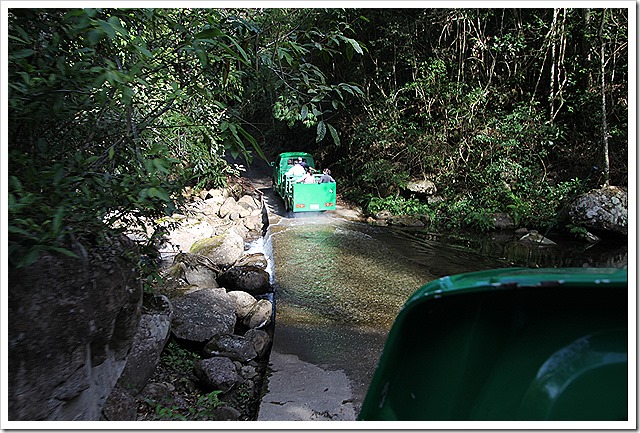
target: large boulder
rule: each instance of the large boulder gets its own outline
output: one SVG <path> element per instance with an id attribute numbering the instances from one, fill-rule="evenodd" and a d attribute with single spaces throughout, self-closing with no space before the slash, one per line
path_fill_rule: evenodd
<path id="1" fill-rule="evenodd" d="M 425 179 L 420 179 L 416 180 L 412 180 L 407 183 L 407 187 L 406 189 L 412 192 L 419 194 L 428 195 L 432 195 L 436 194 L 437 190 L 436 185 L 432 181 Z"/>
<path id="2" fill-rule="evenodd" d="M 199 218 L 187 217 L 175 214 L 165 221 L 165 225 L 174 224 L 175 226 L 171 228 L 163 238 L 163 243 L 161 250 L 168 254 L 178 252 L 187 252 L 195 239 L 203 238 L 211 236 L 214 229 L 212 224 L 203 219 Z"/>
<path id="3" fill-rule="evenodd" d="M 241 321 L 250 313 L 257 302 L 257 299 L 250 294 L 246 292 L 242 291 L 231 291 L 227 294 L 235 301 L 236 307 L 236 313 L 237 319 Z"/>
<path id="4" fill-rule="evenodd" d="M 242 257 L 244 250 L 244 239 L 234 231 L 229 232 L 208 238 L 200 239 L 193 244 L 190 249 L 190 253 L 202 255 L 210 259 L 215 265 L 222 266 L 231 266 Z"/>
<path id="5" fill-rule="evenodd" d="M 236 306 L 234 301 L 226 292 L 225 288 L 214 288 L 210 289 L 203 289 L 188 293 L 178 298 L 173 298 L 174 315 L 172 323 L 172 333 L 178 338 L 198 343 L 204 343 L 218 334 L 233 333 L 236 321 Z"/>
<path id="6" fill-rule="evenodd" d="M 8 420 L 98 420 L 104 403 L 114 387 L 124 367 L 141 315 L 142 285 L 133 265 L 120 257 L 122 252 L 136 247 L 123 237 L 105 247 L 86 249 L 78 244 L 74 249 L 82 259 L 43 253 L 35 264 L 17 269 L 9 268 L 8 305 L 8 338 L 7 342 L 8 364 Z"/>
<path id="7" fill-rule="evenodd" d="M 266 270 L 257 266 L 248 265 L 246 266 L 233 266 L 218 276 L 218 283 L 230 290 L 238 290 L 247 292 L 255 296 L 269 293 L 272 289 L 270 283 L 270 277 Z"/>
<path id="8" fill-rule="evenodd" d="M 127 390 L 134 396 L 142 390 L 153 373 L 160 359 L 161 354 L 170 336 L 171 321 L 173 316 L 173 308 L 169 300 L 164 296 L 157 296 L 145 295 L 145 299 L 143 304 L 144 310 L 137 329 L 127 361 L 126 365 L 118 382 L 119 386 Z"/>
<path id="9" fill-rule="evenodd" d="M 617 233 L 627 236 L 628 230 L 628 196 L 626 191 L 614 186 L 610 186 L 599 189 L 595 189 L 578 197 L 571 205 L 569 213 L 572 223 L 576 225 L 580 225 L 592 230 Z"/>
<path id="10" fill-rule="evenodd" d="M 272 320 L 273 309 L 273 305 L 270 301 L 263 299 L 259 299 L 253 307 L 251 311 L 244 317 L 242 323 L 249 328 L 259 328 L 264 327 L 270 324 Z"/>
<path id="11" fill-rule="evenodd" d="M 172 266 L 165 272 L 165 276 L 173 278 L 179 284 L 184 284 L 204 288 L 215 288 L 219 287 L 216 279 L 219 269 L 206 257 L 197 254 L 185 253 L 178 253 L 174 258 Z"/>

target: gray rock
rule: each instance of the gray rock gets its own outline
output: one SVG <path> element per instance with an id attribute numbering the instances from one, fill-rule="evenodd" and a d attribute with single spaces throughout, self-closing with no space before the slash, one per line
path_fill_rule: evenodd
<path id="1" fill-rule="evenodd" d="M 237 382 L 241 379 L 237 371 L 235 364 L 229 358 L 223 357 L 214 357 L 201 360 L 195 363 L 194 370 L 195 375 L 208 387 L 219 390 L 225 393 L 235 386 Z"/>
<path id="2" fill-rule="evenodd" d="M 249 195 L 244 195 L 237 201 L 238 205 L 242 205 L 242 206 L 252 210 L 259 209 L 262 207 L 262 204 L 251 196 Z"/>
<path id="3" fill-rule="evenodd" d="M 232 407 L 228 406 L 224 406 L 213 409 L 212 414 L 213 418 L 218 421 L 236 421 L 240 419 L 241 413 L 236 409 Z"/>
<path id="4" fill-rule="evenodd" d="M 618 233 L 626 236 L 628 232 L 628 195 L 626 191 L 614 186 L 597 189 L 591 191 L 578 197 L 571 205 L 569 213 L 573 224 L 583 226 L 588 229 Z"/>
<path id="5" fill-rule="evenodd" d="M 271 339 L 266 331 L 258 329 L 249 329 L 244 335 L 244 337 L 252 342 L 257 353 L 258 357 L 263 357 L 268 351 L 271 343 Z"/>
<path id="6" fill-rule="evenodd" d="M 246 228 L 251 231 L 261 231 L 263 227 L 262 216 L 261 214 L 260 214 L 252 216 L 248 216 L 244 218 L 243 223 Z"/>
<path id="7" fill-rule="evenodd" d="M 236 210 L 241 218 L 245 218 L 251 215 L 254 208 L 243 202 L 238 202 L 236 209 Z"/>
<path id="8" fill-rule="evenodd" d="M 236 307 L 236 315 L 239 320 L 242 320 L 250 313 L 257 302 L 257 299 L 250 294 L 246 292 L 242 291 L 231 291 L 227 294 L 235 301 Z"/>
<path id="9" fill-rule="evenodd" d="M 267 300 L 261 299 L 254 306 L 247 316 L 243 320 L 244 325 L 250 328 L 260 328 L 265 326 L 271 323 L 272 314 L 273 306 L 271 302 Z"/>
<path id="10" fill-rule="evenodd" d="M 185 278 L 186 282 L 190 285 L 199 287 L 204 288 L 216 288 L 220 286 L 217 283 L 216 276 L 216 272 L 209 268 L 203 266 L 199 266 L 194 268 L 190 268 L 190 267 L 185 270 Z"/>
<path id="11" fill-rule="evenodd" d="M 232 266 L 237 260 L 241 258 L 244 251 L 244 238 L 233 231 L 228 231 L 227 233 L 211 237 L 198 240 L 190 247 L 190 252 L 194 254 L 198 254 L 209 258 L 215 265 L 224 266 Z"/>
<path id="12" fill-rule="evenodd" d="M 262 268 L 254 266 L 234 266 L 222 273 L 218 278 L 218 283 L 230 290 L 234 290 L 245 291 L 254 296 L 269 293 L 272 289 L 270 282 L 269 274 Z"/>
<path id="13" fill-rule="evenodd" d="M 223 203 L 225 198 L 222 191 L 218 189 L 209 189 L 207 199 L 218 202 L 219 203 Z"/>
<path id="14" fill-rule="evenodd" d="M 178 221 L 178 225 L 168 232 L 168 234 L 164 237 L 165 245 L 162 249 L 168 252 L 170 251 L 187 252 L 192 244 L 194 239 L 197 239 L 211 236 L 214 229 L 213 225 L 204 219 L 189 218 L 185 218 L 181 220 L 176 219 L 175 216 L 171 218 L 174 222 Z"/>
<path id="15" fill-rule="evenodd" d="M 244 222 L 243 218 L 238 220 L 234 222 L 234 225 L 228 230 L 235 233 L 241 237 L 241 238 L 246 239 L 249 232 L 249 231 L 245 226 L 243 223 Z"/>
<path id="16" fill-rule="evenodd" d="M 170 335 L 171 320 L 173 315 L 173 310 L 171 304 L 165 296 L 158 296 L 144 304 L 146 312 L 141 317 L 127 360 L 126 364 L 118 383 L 120 387 L 125 389 L 135 396 L 142 390 L 153 373 L 160 359 L 161 354 Z"/>
<path id="17" fill-rule="evenodd" d="M 8 420 L 100 420 L 102 407 L 113 389 L 123 369 L 141 315 L 142 285 L 132 265 L 118 256 L 123 250 L 133 251 L 136 246 L 124 237 L 112 241 L 103 249 L 86 249 L 77 243 L 74 248 L 82 259 L 43 253 L 35 264 L 21 268 L 9 268 L 9 281 L 7 309 L 8 324 L 7 328 L 8 380 L 5 385 L 7 392 Z"/>
<path id="18" fill-rule="evenodd" d="M 230 334 L 221 334 L 213 337 L 205 346 L 203 350 L 204 356 L 208 357 L 221 356 L 226 357 L 234 361 L 247 362 L 257 357 L 257 353 L 252 341 L 242 336 Z"/>
<path id="19" fill-rule="evenodd" d="M 436 194 L 437 190 L 436 186 L 433 182 L 429 180 L 424 179 L 422 180 L 413 180 L 408 182 L 407 186 L 407 190 L 416 193 L 428 195 L 432 195 Z"/>
<path id="20" fill-rule="evenodd" d="M 391 225 L 397 226 L 408 227 L 423 227 L 424 223 L 418 218 L 413 217 L 409 216 L 393 216 L 389 221 Z"/>
<path id="21" fill-rule="evenodd" d="M 173 400 L 173 396 L 172 394 L 173 390 L 170 384 L 165 383 L 149 382 L 143 389 L 140 394 L 141 399 L 147 399 L 159 403 L 167 403 Z"/>
<path id="22" fill-rule="evenodd" d="M 390 211 L 386 210 L 383 210 L 375 214 L 375 219 L 380 220 L 387 220 L 393 217 L 393 215 Z"/>
<path id="23" fill-rule="evenodd" d="M 540 234 L 536 230 L 532 230 L 520 238 L 519 241 L 525 244 L 536 246 L 549 246 L 556 245 L 556 243 Z"/>
<path id="24" fill-rule="evenodd" d="M 179 253 L 174 256 L 173 263 L 164 273 L 165 278 L 170 278 L 179 285 L 185 284 L 203 288 L 214 288 L 218 287 L 216 277 L 219 270 L 208 258 L 197 254 L 185 253 Z"/>
<path id="25" fill-rule="evenodd" d="M 238 261 L 236 266 L 245 266 L 249 265 L 258 267 L 266 270 L 267 264 L 267 259 L 263 253 L 255 253 L 253 254 L 248 254 L 244 256 Z"/>
<path id="26" fill-rule="evenodd" d="M 172 324 L 172 333 L 179 338 L 196 342 L 206 342 L 217 334 L 232 333 L 236 322 L 236 306 L 234 301 L 226 292 L 224 288 L 198 290 L 173 299 L 174 313 Z"/>
<path id="27" fill-rule="evenodd" d="M 438 195 L 433 195 L 435 196 L 428 196 L 427 199 L 427 203 L 431 205 L 434 205 L 439 203 L 444 202 L 444 198 L 442 196 Z"/>
<path id="28" fill-rule="evenodd" d="M 521 227 L 517 229 L 516 229 L 514 233 L 514 235 L 520 238 L 521 237 L 527 234 L 529 231 L 527 228 Z"/>
<path id="29" fill-rule="evenodd" d="M 102 409 L 103 418 L 108 421 L 135 421 L 137 417 L 137 399 L 127 391 L 118 386 L 116 386 L 111 393 Z"/>
<path id="30" fill-rule="evenodd" d="M 236 200 L 232 197 L 227 197 L 223 203 L 220 207 L 218 214 L 221 218 L 225 218 L 226 217 L 234 211 L 236 207 Z"/>
<path id="31" fill-rule="evenodd" d="M 240 375 L 246 380 L 250 380 L 254 378 L 258 375 L 258 373 L 255 368 L 255 367 L 249 365 L 245 365 L 244 367 L 243 365 L 240 371 Z"/>

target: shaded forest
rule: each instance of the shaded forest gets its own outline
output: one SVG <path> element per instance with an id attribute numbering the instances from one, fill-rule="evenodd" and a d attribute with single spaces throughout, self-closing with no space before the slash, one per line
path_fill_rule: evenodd
<path id="1" fill-rule="evenodd" d="M 434 230 L 489 230 L 493 213 L 508 212 L 516 223 L 535 228 L 567 228 L 561 214 L 576 194 L 608 184 L 626 188 L 628 165 L 628 15 L 633 9 L 546 8 L 492 9 L 13 9 L 8 11 L 9 254 L 12 267 L 33 263 L 42 250 L 70 254 L 70 243 L 99 244 L 127 228 L 139 226 L 181 208 L 184 187 L 205 188 L 223 186 L 240 171 L 224 160 L 227 153 L 250 160 L 284 151 L 303 150 L 312 153 L 339 181 L 339 194 L 371 213 L 384 209 L 397 213 L 430 215 Z M 440 199 L 431 203 L 406 191 L 406 184 L 411 179 L 430 179 L 437 186 Z M 142 243 L 153 244 L 153 236 Z"/>

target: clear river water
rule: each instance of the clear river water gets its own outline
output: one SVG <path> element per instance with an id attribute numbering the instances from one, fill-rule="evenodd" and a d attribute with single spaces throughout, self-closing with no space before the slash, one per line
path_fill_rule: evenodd
<path id="1" fill-rule="evenodd" d="M 627 254 L 626 244 L 588 246 L 583 243 L 564 240 L 556 247 L 541 248 L 529 247 L 519 244 L 512 234 L 494 235 L 483 239 L 452 242 L 444 237 L 417 230 L 412 231 L 376 226 L 344 220 L 331 214 L 290 214 L 270 227 L 264 241 L 264 250 L 270 258 L 272 281 L 276 289 L 276 311 L 274 347 L 278 352 L 295 354 L 302 360 L 330 370 L 343 370 L 350 380 L 354 398 L 354 407 L 358 412 L 382 350 L 387 334 L 399 310 L 413 292 L 430 281 L 443 276 L 486 269 L 517 266 L 540 267 L 576 266 L 617 267 L 626 266 Z"/>

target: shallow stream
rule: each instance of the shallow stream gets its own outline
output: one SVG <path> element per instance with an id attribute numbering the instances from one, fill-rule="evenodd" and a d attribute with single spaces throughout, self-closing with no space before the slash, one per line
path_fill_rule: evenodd
<path id="1" fill-rule="evenodd" d="M 372 226 L 340 219 L 330 214 L 290 214 L 268 229 L 263 248 L 270 258 L 272 279 L 276 290 L 276 315 L 274 349 L 282 353 L 296 354 L 301 360 L 332 370 L 343 370 L 351 381 L 355 409 L 359 410 L 389 330 L 402 305 L 414 291 L 430 281 L 442 276 L 494 268 L 520 266 L 539 267 L 578 266 L 625 266 L 627 256 L 626 246 L 593 246 L 572 242 L 546 249 L 525 247 L 512 238 L 502 238 L 498 235 L 482 240 L 453 241 L 421 231 L 410 231 Z"/>

